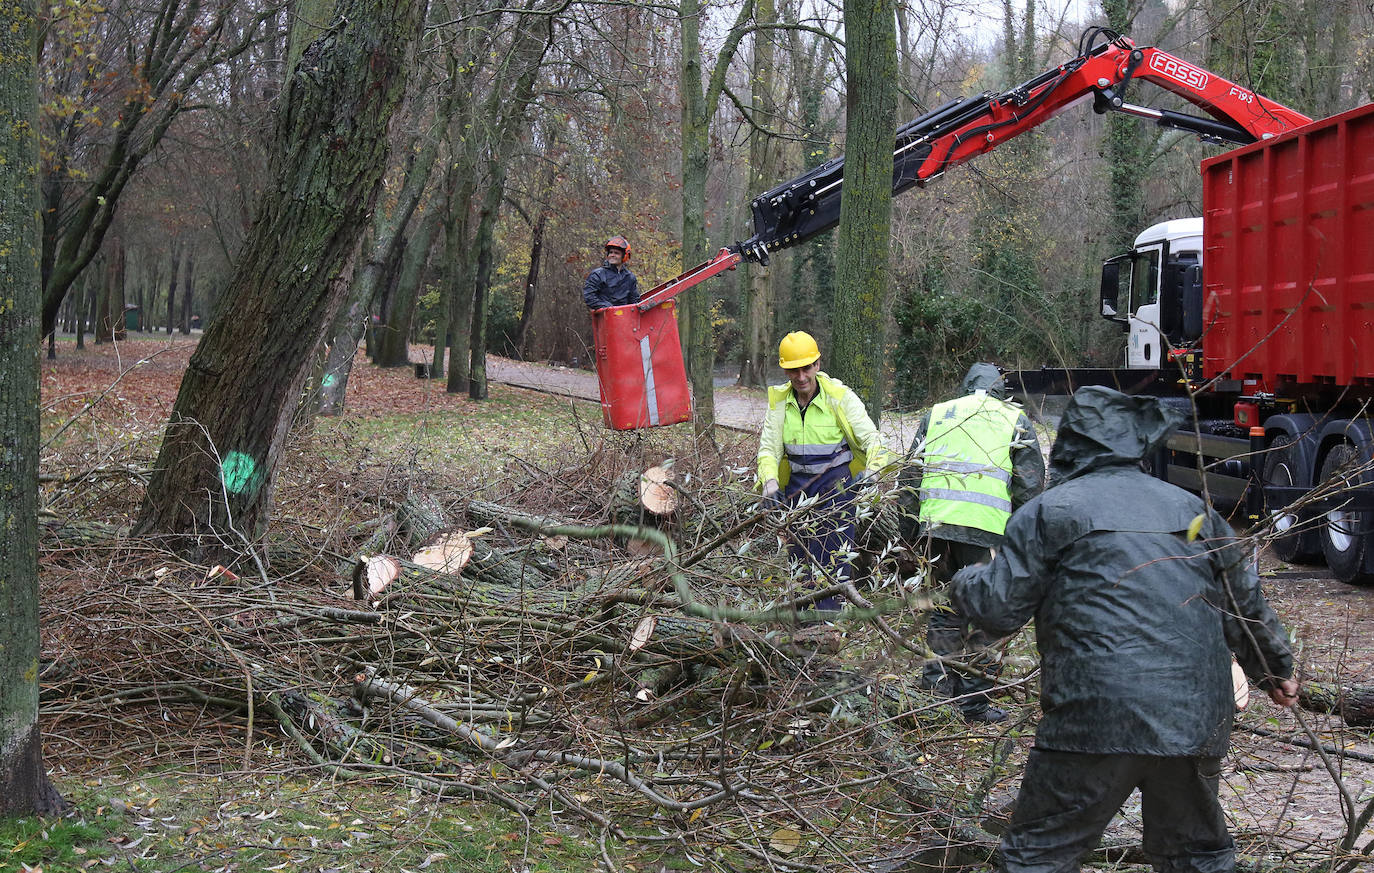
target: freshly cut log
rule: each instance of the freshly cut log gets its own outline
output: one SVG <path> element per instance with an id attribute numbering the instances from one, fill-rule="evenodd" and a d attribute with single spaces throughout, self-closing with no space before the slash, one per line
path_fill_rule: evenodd
<path id="1" fill-rule="evenodd" d="M 639 482 L 639 500 L 644 509 L 653 515 L 660 517 L 670 515 L 676 511 L 679 503 L 679 496 L 674 484 L 673 474 L 670 467 L 660 466 L 651 466 L 641 474 Z"/>
<path id="2" fill-rule="evenodd" d="M 386 555 L 360 555 L 354 567 L 353 578 L 353 595 L 355 600 L 367 600 L 379 598 L 390 585 L 401 576 L 401 563 L 396 559 Z"/>
<path id="3" fill-rule="evenodd" d="M 461 571 L 473 557 L 474 545 L 466 533 L 459 531 L 452 531 L 442 535 L 428 546 L 415 554 L 412 558 L 412 563 L 443 573 L 455 574 Z"/>
<path id="4" fill-rule="evenodd" d="M 1360 685 L 1343 686 L 1327 683 L 1303 682 L 1298 702 L 1302 708 L 1316 712 L 1337 714 L 1350 727 L 1365 727 L 1374 725 L 1374 686 Z"/>

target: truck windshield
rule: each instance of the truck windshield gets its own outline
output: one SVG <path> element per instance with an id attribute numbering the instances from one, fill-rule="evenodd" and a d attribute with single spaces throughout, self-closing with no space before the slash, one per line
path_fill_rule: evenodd
<path id="1" fill-rule="evenodd" d="M 1138 252 L 1132 260 L 1130 301 L 1132 314 L 1137 312 L 1141 306 L 1157 303 L 1158 299 L 1160 252 L 1158 248 Z"/>

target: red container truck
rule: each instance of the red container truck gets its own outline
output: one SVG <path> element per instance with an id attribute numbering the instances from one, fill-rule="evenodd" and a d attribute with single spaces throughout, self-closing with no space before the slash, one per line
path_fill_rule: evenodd
<path id="1" fill-rule="evenodd" d="M 1014 374 L 1029 402 L 1088 384 L 1110 384 L 1128 391 L 1162 396 L 1189 412 L 1190 427 L 1176 435 L 1153 463 L 1160 477 L 1209 495 L 1217 504 L 1244 507 L 1253 520 L 1272 519 L 1278 532 L 1273 549 L 1286 561 L 1324 559 L 1338 578 L 1356 584 L 1374 580 L 1374 271 L 1374 103 L 1223 154 L 1202 162 L 1204 218 L 1167 221 L 1143 231 L 1131 251 L 1108 260 L 1102 271 L 1101 311 L 1129 334 L 1123 369 L 1043 370 Z"/>

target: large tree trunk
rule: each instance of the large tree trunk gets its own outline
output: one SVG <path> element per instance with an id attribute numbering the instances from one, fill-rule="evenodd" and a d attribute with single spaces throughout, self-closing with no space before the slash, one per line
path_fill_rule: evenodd
<path id="1" fill-rule="evenodd" d="M 698 0 L 683 0 L 680 5 L 681 49 L 682 64 L 680 82 L 682 114 L 682 265 L 684 269 L 707 260 L 707 241 L 705 227 L 706 193 L 710 120 L 714 107 L 703 95 L 702 54 L 700 24 L 703 11 Z M 680 335 L 686 369 L 693 393 L 693 416 L 698 432 L 709 430 L 714 423 L 714 386 L 713 379 L 714 343 L 710 318 L 710 294 L 703 288 L 702 293 L 685 295 L 680 299 Z"/>
<path id="2" fill-rule="evenodd" d="M 750 135 L 750 181 L 747 194 L 751 197 L 770 189 L 781 175 L 780 145 L 769 132 L 761 129 L 765 121 L 780 117 L 776 98 L 774 32 L 755 31 L 751 104 L 755 126 Z M 751 264 L 747 271 L 747 288 L 743 308 L 743 328 L 739 383 L 751 387 L 765 386 L 773 341 L 772 311 L 775 294 L 775 276 L 770 267 Z M 774 0 L 759 0 L 755 17 L 760 25 L 775 23 L 777 18 Z"/>
<path id="3" fill-rule="evenodd" d="M 278 117 L 271 184 L 220 305 L 235 316 L 216 319 L 198 346 L 186 371 L 137 526 L 140 531 L 174 534 L 214 533 L 231 543 L 258 535 L 267 519 L 278 461 L 303 385 L 331 315 L 346 292 L 351 263 L 386 166 L 389 122 L 402 96 L 412 48 L 418 37 L 424 4 L 419 0 L 340 0 L 335 26 L 305 49 L 298 67 L 291 72 Z"/>
<path id="4" fill-rule="evenodd" d="M 897 63 L 893 0 L 878 0 L 872 3 L 845 3 L 847 94 L 845 179 L 839 227 L 837 287 L 845 290 L 835 298 L 832 348 L 821 358 L 829 371 L 841 377 L 864 401 L 874 422 L 878 422 L 883 395 L 885 366 L 885 326 L 891 282 L 889 261 L 892 175 L 892 143 L 895 126 Z"/>
<path id="5" fill-rule="evenodd" d="M 8 304 L 0 308 L 0 429 L 6 448 L 6 461 L 0 468 L 0 569 L 0 600 L 6 604 L 6 619 L 0 623 L 0 817 L 58 813 L 63 805 L 43 766 L 38 718 L 39 702 L 38 672 L 40 648 L 37 540 L 39 433 L 39 373 L 40 235 L 38 223 L 38 114 L 34 0 L 19 0 L 6 6 L 7 25 L 0 29 L 0 153 L 7 157 L 0 165 L 0 247 L 7 253 L 0 274 L 0 295 Z"/>

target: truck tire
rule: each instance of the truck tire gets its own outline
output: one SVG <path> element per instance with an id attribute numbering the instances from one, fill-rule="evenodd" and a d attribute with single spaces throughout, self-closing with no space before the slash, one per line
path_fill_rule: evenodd
<path id="1" fill-rule="evenodd" d="M 1365 558 L 1374 538 L 1374 520 L 1368 512 L 1337 508 L 1326 513 L 1319 528 L 1321 545 L 1329 568 L 1338 579 L 1349 584 L 1361 585 L 1374 584 L 1374 575 L 1365 570 Z M 1358 484 L 1359 454 L 1356 448 L 1348 443 L 1333 447 L 1322 464 L 1320 479 L 1323 483 Z"/>
<path id="2" fill-rule="evenodd" d="M 1288 563 L 1315 563 L 1322 557 L 1322 550 L 1317 537 L 1313 532 L 1310 513 L 1295 512 L 1291 513 L 1281 512 L 1282 506 L 1266 507 L 1266 511 L 1274 516 L 1274 530 L 1270 545 L 1275 556 Z M 1263 484 L 1285 487 L 1308 484 L 1307 472 L 1301 469 L 1302 458 L 1293 446 L 1294 441 L 1291 436 L 1279 436 L 1271 444 L 1266 454 L 1262 477 Z M 1289 529 L 1295 532 L 1285 534 Z"/>

